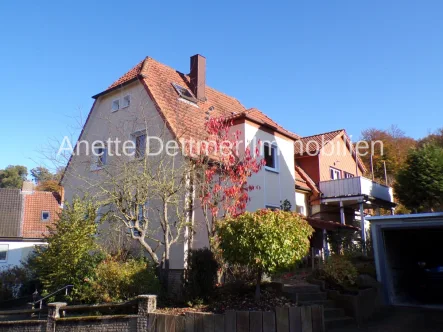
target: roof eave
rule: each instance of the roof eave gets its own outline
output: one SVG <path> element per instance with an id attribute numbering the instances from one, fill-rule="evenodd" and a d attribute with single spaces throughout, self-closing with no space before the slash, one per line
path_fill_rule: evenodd
<path id="1" fill-rule="evenodd" d="M 91 97 L 94 99 L 96 99 L 101 96 L 105 94 L 109 93 L 126 86 L 138 80 L 139 79 L 139 75 L 137 75 L 137 76 L 123 83 L 109 89 L 103 91 Z"/>

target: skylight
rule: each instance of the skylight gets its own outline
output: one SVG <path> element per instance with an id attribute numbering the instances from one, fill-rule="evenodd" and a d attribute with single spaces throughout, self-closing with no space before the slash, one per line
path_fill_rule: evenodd
<path id="1" fill-rule="evenodd" d="M 194 103 L 196 103 L 196 99 L 195 98 L 188 89 L 181 86 L 175 83 L 173 83 L 173 85 L 175 89 L 181 98 L 183 98 Z"/>

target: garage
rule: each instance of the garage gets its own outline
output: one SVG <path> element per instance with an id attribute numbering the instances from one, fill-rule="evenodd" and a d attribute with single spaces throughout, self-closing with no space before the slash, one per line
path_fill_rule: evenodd
<path id="1" fill-rule="evenodd" d="M 443 308 L 443 213 L 418 214 L 389 216 L 380 216 L 368 218 L 370 222 L 378 281 L 382 284 L 385 304 L 395 305 L 433 307 Z"/>

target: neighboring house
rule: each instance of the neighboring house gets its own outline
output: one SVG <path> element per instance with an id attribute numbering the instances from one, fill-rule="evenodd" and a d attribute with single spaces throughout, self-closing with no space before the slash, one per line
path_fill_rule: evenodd
<path id="1" fill-rule="evenodd" d="M 193 55 L 190 60 L 190 74 L 184 74 L 151 58 L 147 57 L 103 91 L 93 96 L 95 100 L 78 140 L 91 143 L 96 140 L 105 141 L 109 138 L 134 141 L 136 156 L 145 145 L 148 131 L 151 136 L 162 134 L 163 139 L 196 138 L 204 138 L 204 124 L 209 117 L 222 117 L 233 120 L 233 130 L 241 132 L 240 139 L 250 146 L 254 140 L 264 142 L 266 165 L 259 173 L 253 175 L 247 183 L 261 187 L 251 192 L 247 210 L 254 211 L 260 208 L 279 208 L 282 201 L 288 200 L 294 210 L 306 216 L 316 217 L 307 219 L 321 232 L 318 242 L 324 243 L 323 230 L 332 230 L 343 227 L 355 229 L 339 219 L 330 223 L 329 215 L 325 206 L 322 182 L 330 180 L 331 173 L 334 179 L 361 175 L 364 170 L 363 164 L 358 159 L 357 167 L 352 155 L 340 159 L 333 157 L 324 157 L 320 152 L 333 142 L 337 142 L 350 149 L 346 134 L 343 130 L 327 134 L 327 143 L 321 143 L 315 156 L 310 157 L 297 143 L 307 140 L 285 129 L 256 108 L 247 109 L 236 99 L 220 92 L 206 85 L 206 59 L 200 55 Z M 112 164 L 114 157 L 107 153 L 108 146 L 104 148 L 104 155 L 99 158 L 91 158 L 85 154 L 84 146 L 79 144 L 79 154 L 71 157 L 61 182 L 65 190 L 66 201 L 72 201 L 74 195 L 94 190 L 89 180 L 99 180 L 104 165 Z M 208 241 L 202 222 L 202 211 L 196 206 L 191 220 L 195 233 L 191 240 L 174 246 L 171 251 L 170 269 L 183 269 L 186 261 L 186 252 L 188 248 L 200 248 L 208 245 Z M 335 198 L 336 202 L 331 201 L 330 205 L 349 200 Z M 346 203 L 344 209 L 352 207 Z"/>
<path id="2" fill-rule="evenodd" d="M 33 191 L 35 190 L 25 190 L 15 189 L 0 189 L 0 266 L 17 265 L 31 253 L 35 246 L 44 245 L 43 236 L 47 231 L 47 227 L 57 221 L 60 210 L 60 196 L 56 193 Z"/>
<path id="3" fill-rule="evenodd" d="M 301 138 L 295 143 L 295 158 L 296 168 L 302 180 L 297 182 L 296 190 L 297 206 L 304 201 L 308 201 L 309 211 L 308 216 L 322 220 L 339 222 L 343 225 L 353 225 L 357 220 L 361 229 L 365 229 L 361 236 L 365 239 L 369 224 L 365 219 L 365 215 L 369 210 L 378 213 L 380 208 L 391 209 L 395 207 L 392 188 L 377 183 L 363 176 L 366 171 L 364 164 L 356 154 L 350 139 L 345 130 L 343 129 Z"/>

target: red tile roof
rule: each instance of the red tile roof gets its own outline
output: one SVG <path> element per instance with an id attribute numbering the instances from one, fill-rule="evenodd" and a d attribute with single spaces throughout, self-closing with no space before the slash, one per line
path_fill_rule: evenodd
<path id="1" fill-rule="evenodd" d="M 145 60 L 143 60 L 140 62 L 130 70 L 113 83 L 112 85 L 108 87 L 108 90 L 114 88 L 131 80 L 137 77 L 139 74 L 142 67 L 143 63 Z"/>
<path id="2" fill-rule="evenodd" d="M 126 73 L 111 85 L 108 90 L 128 82 L 137 77 L 141 80 L 158 109 L 158 110 L 174 133 L 178 137 L 188 136 L 192 133 L 192 138 L 203 138 L 204 132 L 204 124 L 208 116 L 217 117 L 224 117 L 231 119 L 242 117 L 246 117 L 254 121 L 267 126 L 285 135 L 297 140 L 300 136 L 292 133 L 276 123 L 259 110 L 254 108 L 248 110 L 236 99 L 207 86 L 206 89 L 206 101 L 198 100 L 196 103 L 198 108 L 188 102 L 181 100 L 172 84 L 177 84 L 188 89 L 191 94 L 190 79 L 188 75 L 179 72 L 147 56 L 146 58 Z"/>
<path id="3" fill-rule="evenodd" d="M 28 194 L 24 194 L 25 205 L 24 212 L 22 234 L 23 238 L 42 238 L 47 232 L 47 226 L 52 225 L 58 220 L 58 215 L 61 210 L 59 203 L 59 197 L 57 193 L 35 191 Z M 49 211 L 50 215 L 50 221 L 41 221 L 41 215 L 42 211 Z"/>
<path id="4" fill-rule="evenodd" d="M 296 165 L 295 166 L 296 185 L 301 187 L 303 189 L 309 190 L 315 192 L 315 193 L 319 193 L 319 191 L 315 183 L 309 176 L 300 166 Z"/>
<path id="5" fill-rule="evenodd" d="M 341 134 L 345 131 L 342 129 L 337 130 L 325 133 L 309 136 L 303 137 L 294 143 L 295 149 L 295 155 L 301 155 L 309 153 L 310 154 L 318 153 L 323 147 L 340 134 Z"/>
<path id="6" fill-rule="evenodd" d="M 232 119 L 244 117 L 256 123 L 265 125 L 286 136 L 295 140 L 300 138 L 300 136 L 287 130 L 266 115 L 261 111 L 256 108 L 250 108 L 244 112 L 236 114 L 231 117 Z"/>
<path id="7" fill-rule="evenodd" d="M 321 149 L 338 136 L 343 135 L 347 142 L 352 142 L 344 129 L 340 129 L 333 131 L 319 134 L 310 136 L 303 137 L 298 140 L 294 142 L 294 152 L 296 156 L 300 156 L 308 154 L 311 155 L 315 155 L 319 153 Z M 358 163 L 363 172 L 365 172 L 366 168 L 363 162 L 359 156 L 358 159 Z"/>

